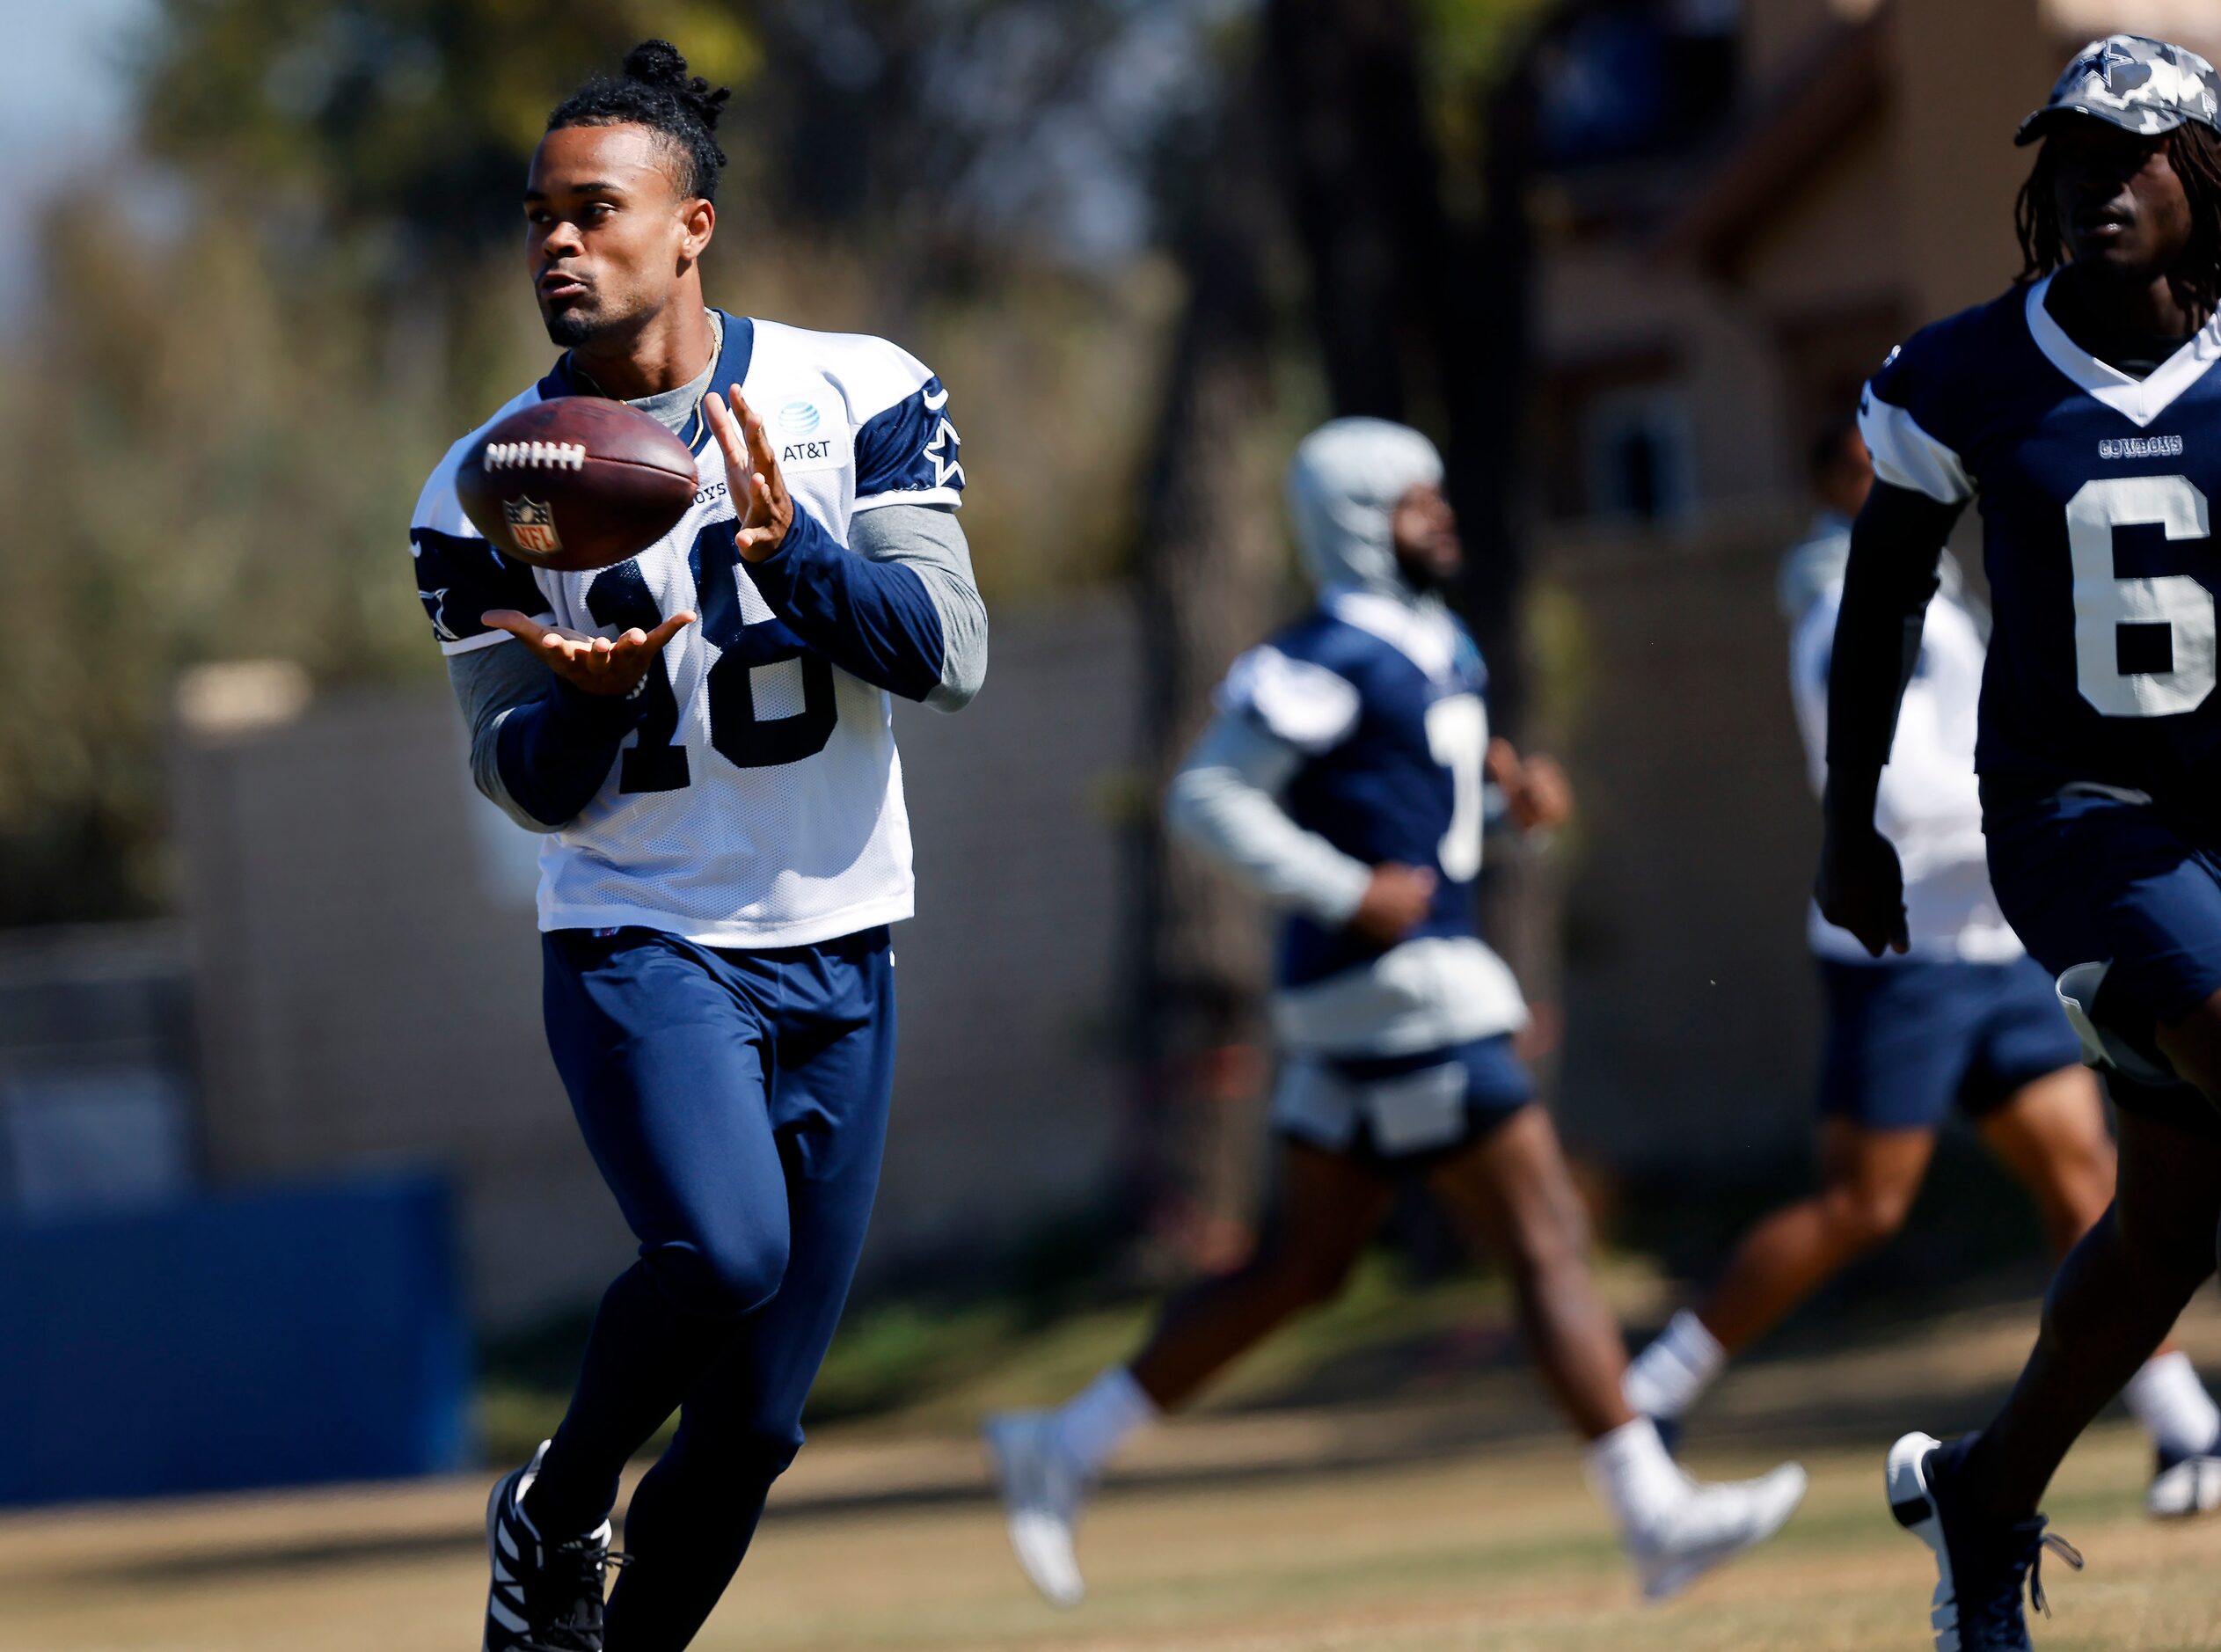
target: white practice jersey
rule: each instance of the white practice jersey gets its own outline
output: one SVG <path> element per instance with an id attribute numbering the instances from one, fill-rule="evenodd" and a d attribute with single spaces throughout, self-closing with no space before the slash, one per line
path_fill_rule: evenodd
<path id="1" fill-rule="evenodd" d="M 1910 958 L 2004 962 L 2021 955 L 2024 948 L 1998 907 L 1988 877 L 1978 785 L 1974 766 L 1977 712 L 1985 649 L 1978 623 L 1963 603 L 1940 592 L 1928 606 L 1918 668 L 1905 691 L 1889 762 L 1881 771 L 1875 823 L 1897 850 L 1903 869 Z M 1824 787 L 1828 676 L 1841 591 L 1839 582 L 1824 589 L 1808 606 L 1793 631 L 1791 683 L 1815 789 Z M 1856 938 L 1824 920 L 1815 905 L 1808 918 L 1811 947 L 1823 958 L 1873 961 Z"/>
<path id="2" fill-rule="evenodd" d="M 698 413 L 688 432 L 702 483 L 692 507 L 670 534 L 631 561 L 589 574 L 530 569 L 500 558 L 460 510 L 454 478 L 479 431 L 457 442 L 428 480 L 412 522 L 420 594 L 445 653 L 521 644 L 479 622 L 483 610 L 517 607 L 544 622 L 610 637 L 687 609 L 700 618 L 673 638 L 647 689 L 652 705 L 590 804 L 543 844 L 537 902 L 542 930 L 641 925 L 717 947 L 757 948 L 813 944 L 911 915 L 911 847 L 888 693 L 830 664 L 773 615 L 737 555 L 722 455 Z M 888 504 L 959 505 L 964 479 L 940 382 L 917 359 L 879 338 L 818 333 L 727 315 L 714 388 L 737 383 L 775 439 L 790 493 L 844 545 L 854 514 Z M 572 391 L 566 362 L 494 416 Z"/>

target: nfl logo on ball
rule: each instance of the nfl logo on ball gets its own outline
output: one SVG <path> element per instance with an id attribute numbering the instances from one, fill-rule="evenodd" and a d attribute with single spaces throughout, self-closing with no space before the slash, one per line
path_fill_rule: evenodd
<path id="1" fill-rule="evenodd" d="M 552 554 L 563 549 L 554 527 L 552 506 L 522 498 L 504 502 L 503 508 L 516 550 L 537 554 Z"/>

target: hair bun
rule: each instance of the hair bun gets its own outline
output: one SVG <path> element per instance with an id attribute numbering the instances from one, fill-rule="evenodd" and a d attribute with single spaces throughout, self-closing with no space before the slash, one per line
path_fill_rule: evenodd
<path id="1" fill-rule="evenodd" d="M 625 77 L 654 85 L 683 88 L 688 78 L 686 60 L 669 41 L 652 38 L 632 48 L 622 62 Z"/>
<path id="2" fill-rule="evenodd" d="M 730 91 L 723 88 L 712 89 L 704 77 L 689 76 L 686 60 L 669 41 L 652 38 L 632 48 L 622 62 L 625 77 L 672 92 L 706 128 L 714 129 Z"/>

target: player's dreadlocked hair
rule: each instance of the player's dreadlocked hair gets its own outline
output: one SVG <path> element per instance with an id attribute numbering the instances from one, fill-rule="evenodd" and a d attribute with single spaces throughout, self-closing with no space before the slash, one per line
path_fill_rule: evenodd
<path id="1" fill-rule="evenodd" d="M 2221 310 L 2221 135 L 2200 121 L 2185 121 L 2166 135 L 2170 162 L 2182 185 L 2192 215 L 2192 233 L 2174 281 L 2179 300 L 2203 318 Z M 2052 146 L 2047 143 L 2040 149 L 2035 164 L 2017 199 L 2015 216 L 2024 261 L 2021 281 L 2034 281 L 2053 272 L 2067 261 L 2065 241 L 2057 212 Z"/>
<path id="2" fill-rule="evenodd" d="M 598 77 L 588 82 L 550 113 L 546 130 L 572 127 L 639 124 L 657 132 L 683 162 L 676 179 L 686 196 L 714 200 L 718 178 L 727 157 L 715 141 L 714 130 L 730 89 L 712 87 L 703 77 L 689 76 L 685 60 L 670 42 L 654 38 L 634 46 L 624 58 L 622 77 Z"/>

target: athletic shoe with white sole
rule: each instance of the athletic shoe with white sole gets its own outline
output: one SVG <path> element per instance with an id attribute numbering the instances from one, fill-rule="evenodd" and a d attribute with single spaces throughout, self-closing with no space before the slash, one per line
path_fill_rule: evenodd
<path id="1" fill-rule="evenodd" d="M 2155 1474 L 2147 1495 L 2147 1512 L 2159 1518 L 2188 1518 L 2221 1509 L 2221 1440 L 2203 1452 L 2178 1454 L 2162 1451 L 2158 1453 Z"/>
<path id="2" fill-rule="evenodd" d="M 1951 1480 L 1975 1436 L 1965 1436 L 1947 1445 L 1921 1432 L 1899 1438 L 1888 1455 L 1886 1483 L 1891 1512 L 1899 1524 L 1934 1552 L 1940 1574 L 1930 1612 L 1936 1652 L 2034 1652 L 2024 1611 L 2024 1596 L 2049 1615 L 2040 1575 L 2042 1553 L 2049 1548 L 2077 1571 L 2083 1568 L 2082 1555 L 2061 1538 L 2045 1532 L 2042 1516 L 2017 1523 L 1987 1519 L 1961 1506 L 1951 1494 Z"/>
<path id="3" fill-rule="evenodd" d="M 1720 1483 L 1691 1482 L 1688 1497 L 1654 1528 L 1630 1533 L 1626 1546 L 1639 1570 L 1644 1597 L 1659 1602 L 1678 1594 L 1705 1572 L 1774 1535 L 1796 1510 L 1808 1488 L 1803 1468 L 1788 1463 L 1756 1480 Z"/>
<path id="4" fill-rule="evenodd" d="M 494 1488 L 488 1502 L 486 1526 L 491 1577 L 482 1652 L 603 1652 L 604 1576 L 609 1567 L 622 1561 L 610 1553 L 611 1529 L 607 1520 L 586 1535 L 549 1547 L 520 1507 L 549 1446 L 544 1441 L 530 1464 L 506 1475 Z"/>
<path id="5" fill-rule="evenodd" d="M 1041 1412 L 1016 1412 L 990 1416 L 983 1429 L 1004 1507 L 1009 1539 L 1021 1569 L 1044 1597 L 1059 1608 L 1077 1605 L 1085 1591 L 1074 1550 L 1074 1527 L 1088 1486 L 1055 1440 L 1052 1420 Z"/>

